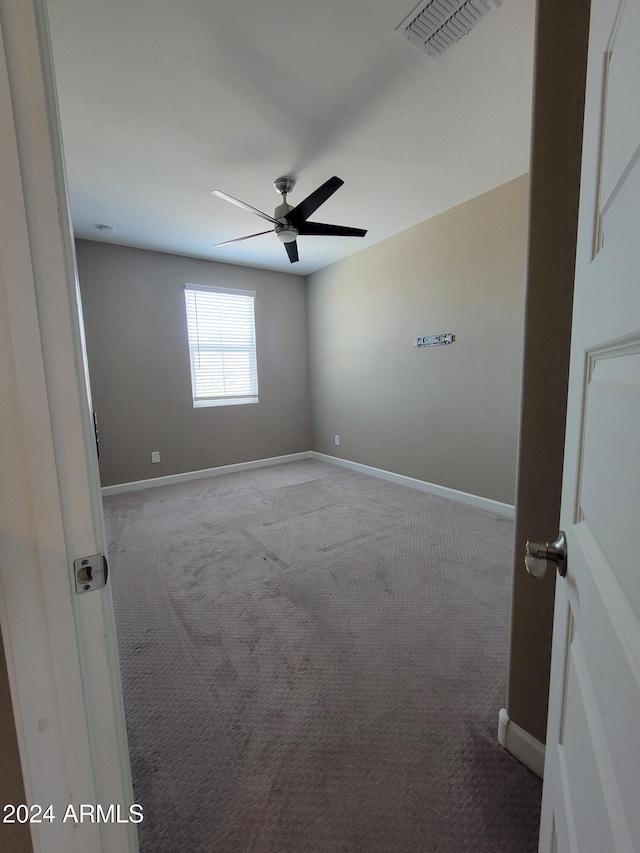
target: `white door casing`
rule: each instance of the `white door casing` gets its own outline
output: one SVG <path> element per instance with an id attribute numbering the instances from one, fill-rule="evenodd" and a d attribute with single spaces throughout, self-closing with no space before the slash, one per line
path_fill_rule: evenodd
<path id="1" fill-rule="evenodd" d="M 43 0 L 0 0 L 0 377 L 2 444 L 0 450 L 0 616 L 28 804 L 53 805 L 55 821 L 30 824 L 35 853 L 135 853 L 138 835 L 134 824 L 62 821 L 67 804 L 119 804 L 125 818 L 133 801 L 110 588 L 78 596 L 73 589 L 72 565 L 74 558 L 105 551 L 98 474 L 93 439 L 75 267 L 46 15 Z"/>
<path id="2" fill-rule="evenodd" d="M 640 587 L 640 559 L 636 545 L 640 511 L 640 163 L 640 0 L 600 0 L 592 3 L 587 77 L 580 204 L 561 523 L 568 540 L 568 575 L 557 580 L 540 851 L 570 853 L 637 853 L 640 849 Z"/>

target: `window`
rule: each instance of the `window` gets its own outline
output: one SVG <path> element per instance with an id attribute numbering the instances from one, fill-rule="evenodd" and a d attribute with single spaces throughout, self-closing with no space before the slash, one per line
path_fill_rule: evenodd
<path id="1" fill-rule="evenodd" d="M 191 371 L 193 403 L 194 407 L 241 404 L 258 402 L 258 392 L 254 314 L 254 292 L 186 285 L 185 292 Z"/>

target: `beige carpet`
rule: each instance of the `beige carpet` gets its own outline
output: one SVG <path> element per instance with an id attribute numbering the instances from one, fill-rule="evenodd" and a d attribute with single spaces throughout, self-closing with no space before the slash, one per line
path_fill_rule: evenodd
<path id="1" fill-rule="evenodd" d="M 500 748 L 496 741 L 497 711 L 504 705 L 513 522 L 500 516 L 320 462 L 308 460 L 106 498 L 105 502 L 135 793 L 146 814 L 140 832 L 142 853 L 524 853 L 537 850 L 540 781 Z"/>

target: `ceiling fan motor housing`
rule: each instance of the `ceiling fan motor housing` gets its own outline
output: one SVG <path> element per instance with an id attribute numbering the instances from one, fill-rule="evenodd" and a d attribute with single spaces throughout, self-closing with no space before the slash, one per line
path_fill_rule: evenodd
<path id="1" fill-rule="evenodd" d="M 295 241 L 298 235 L 298 230 L 286 220 L 287 215 L 294 207 L 284 201 L 281 205 L 277 206 L 274 212 L 274 217 L 280 223 L 275 226 L 274 230 L 280 240 L 285 243 Z"/>

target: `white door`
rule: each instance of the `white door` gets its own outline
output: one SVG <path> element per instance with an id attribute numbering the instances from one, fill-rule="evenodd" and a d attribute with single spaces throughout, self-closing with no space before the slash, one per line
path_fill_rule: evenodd
<path id="1" fill-rule="evenodd" d="M 561 520 L 568 542 L 568 574 L 557 582 L 540 850 L 582 853 L 639 853 L 640 845 L 640 503 L 640 137 L 640 0 L 593 0 L 591 16 L 569 396 Z"/>
<path id="2" fill-rule="evenodd" d="M 132 797 L 110 588 L 77 595 L 73 577 L 73 559 L 104 551 L 99 482 L 93 443 L 77 296 L 73 253 L 44 0 L 0 0 L 0 435 L 0 622 L 2 630 L 35 853 L 133 853 L 137 848 L 136 823 L 129 821 Z M 88 809 L 80 823 L 80 804 L 103 807 L 108 822 L 92 823 Z M 121 806 L 120 823 L 108 806 Z"/>

